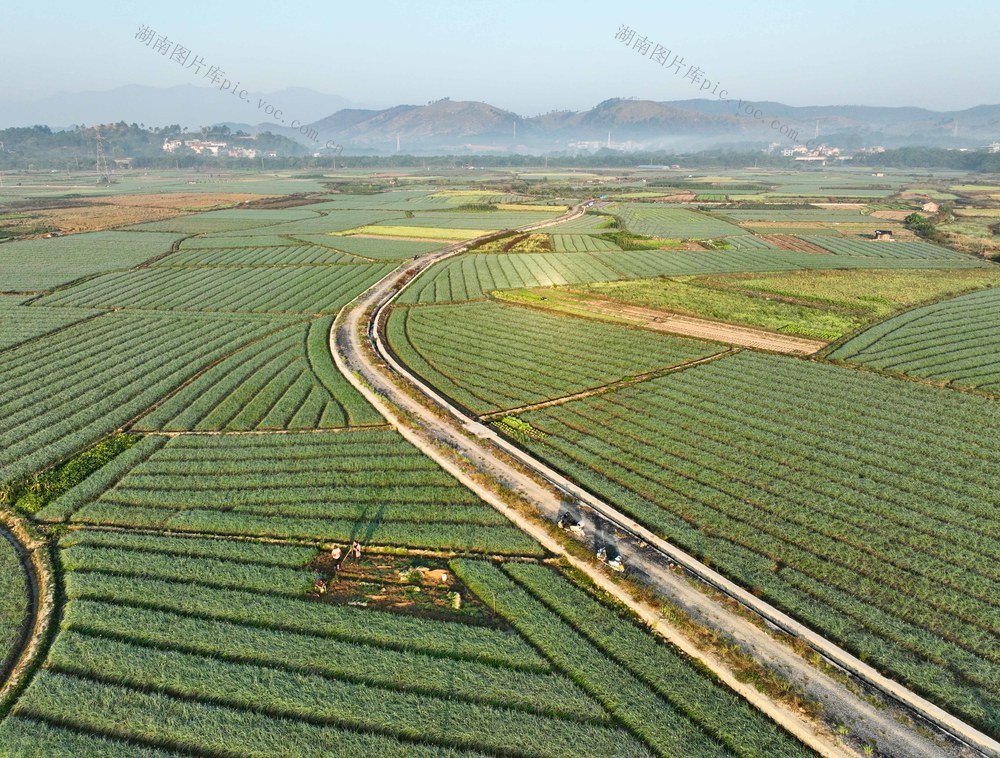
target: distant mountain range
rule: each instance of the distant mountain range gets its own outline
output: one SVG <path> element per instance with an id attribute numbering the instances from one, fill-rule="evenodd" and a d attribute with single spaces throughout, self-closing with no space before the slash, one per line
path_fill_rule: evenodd
<path id="1" fill-rule="evenodd" d="M 715 148 L 751 149 L 776 143 L 782 148 L 813 139 L 849 149 L 874 146 L 980 147 L 1000 139 L 1000 105 L 983 105 L 959 111 L 940 112 L 914 107 L 830 106 L 794 107 L 775 102 L 744 104 L 708 99 L 662 102 L 634 99 L 609 99 L 586 111 L 556 111 L 528 118 L 483 102 L 443 99 L 423 105 L 400 105 L 383 109 L 364 109 L 338 96 L 298 88 L 263 94 L 250 93 L 248 101 L 218 90 L 186 85 L 162 89 L 135 85 L 109 91 L 55 96 L 27 103 L 13 103 L 4 109 L 12 127 L 43 123 L 58 128 L 81 123 L 133 122 L 155 125 L 179 124 L 191 128 L 220 123 L 252 134 L 268 130 L 317 148 L 328 141 L 342 144 L 347 152 L 501 153 L 584 152 L 602 148 L 688 151 Z M 290 128 L 293 120 L 306 125 L 300 129 Z"/>

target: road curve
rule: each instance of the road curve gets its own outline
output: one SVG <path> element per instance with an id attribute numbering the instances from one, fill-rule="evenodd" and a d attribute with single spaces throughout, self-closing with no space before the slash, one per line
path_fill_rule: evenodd
<path id="1" fill-rule="evenodd" d="M 800 682 L 829 707 L 831 697 L 838 701 L 833 710 L 859 734 L 867 733 L 881 745 L 894 744 L 902 755 L 940 755 L 942 746 L 926 741 L 885 713 L 849 693 L 840 683 L 801 659 L 762 630 L 721 607 L 704 594 L 687 587 L 669 570 L 676 566 L 752 611 L 772 626 L 804 642 L 831 663 L 858 678 L 923 719 L 985 755 L 1000 756 L 1000 743 L 891 679 L 781 611 L 758 598 L 583 489 L 458 408 L 400 363 L 386 346 L 382 336 L 386 312 L 400 293 L 431 265 L 466 251 L 470 246 L 514 232 L 527 232 L 584 215 L 587 205 L 582 203 L 557 219 L 451 245 L 393 271 L 340 311 L 331 331 L 331 348 L 338 367 L 370 400 L 372 391 L 420 422 L 425 434 L 438 444 L 446 445 L 505 487 L 523 496 L 550 520 L 555 520 L 568 499 L 575 501 L 588 532 L 602 542 L 615 544 L 632 571 L 706 620 L 731 632 L 759 657 Z M 451 416 L 458 423 L 448 423 L 396 385 L 397 377 L 431 401 L 435 409 Z M 399 418 L 388 417 L 412 441 L 412 433 Z M 535 475 L 535 479 L 504 460 L 511 457 Z M 552 486 L 538 483 L 538 477 Z"/>

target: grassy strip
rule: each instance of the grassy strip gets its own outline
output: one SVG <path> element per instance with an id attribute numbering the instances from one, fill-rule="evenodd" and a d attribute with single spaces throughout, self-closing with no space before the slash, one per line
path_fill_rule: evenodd
<path id="1" fill-rule="evenodd" d="M 725 748 L 623 667 L 611 661 L 600 651 L 491 563 L 456 559 L 450 565 L 471 590 L 496 607 L 497 612 L 513 624 L 517 630 L 536 646 L 583 689 L 594 697 L 660 756 L 718 756 L 730 754 Z"/>
<path id="2" fill-rule="evenodd" d="M 224 621 L 266 629 L 282 630 L 319 637 L 382 647 L 407 652 L 418 652 L 437 657 L 476 661 L 529 671 L 546 672 L 550 665 L 518 637 L 497 629 L 431 620 L 340 605 L 325 604 L 268 594 L 234 590 L 219 590 L 196 584 L 182 584 L 145 578 L 122 579 L 113 575 L 96 573 L 69 573 L 66 578 L 66 594 L 71 599 L 90 599 L 172 612 L 202 619 Z"/>
<path id="3" fill-rule="evenodd" d="M 137 438 L 130 435 L 118 435 L 115 439 L 124 438 L 129 440 L 128 445 L 96 466 L 83 468 L 87 472 L 75 482 L 75 486 L 65 489 L 61 497 L 54 499 L 38 511 L 35 517 L 44 521 L 61 521 L 66 519 L 87 502 L 95 499 L 135 466 L 145 460 L 165 444 L 166 438 L 153 437 Z"/>
<path id="4" fill-rule="evenodd" d="M 607 655 L 624 666 L 739 756 L 803 756 L 812 754 L 739 697 L 719 684 L 712 675 L 674 649 L 664 644 L 641 628 L 625 613 L 614 611 L 571 584 L 546 565 L 508 564 L 503 569 Z"/>
<path id="5" fill-rule="evenodd" d="M 138 442 L 139 438 L 133 435 L 117 434 L 103 440 L 65 462 L 49 470 L 15 481 L 8 482 L 0 487 L 0 503 L 12 503 L 15 509 L 27 514 L 34 514 L 64 493 L 75 487 L 95 471 Z"/>
<path id="6" fill-rule="evenodd" d="M 166 650 L 176 650 L 229 661 L 277 667 L 301 673 L 319 674 L 347 681 L 521 709 L 545 715 L 597 722 L 607 720 L 607 713 L 570 682 L 555 674 L 515 669 L 469 660 L 456 660 L 308 635 L 196 618 L 168 612 L 83 600 L 70 603 L 63 621 L 63 629 Z"/>
<path id="7" fill-rule="evenodd" d="M 113 640 L 64 634 L 55 644 L 49 659 L 48 668 L 144 691 L 151 691 L 274 716 L 362 731 L 374 731 L 410 740 L 511 755 L 562 756 L 572 752 L 574 745 L 587 744 L 598 753 L 611 752 L 629 739 L 621 730 L 456 700 L 433 697 L 259 666 L 233 663 L 189 654 L 140 647 Z"/>
<path id="8" fill-rule="evenodd" d="M 382 735 L 347 731 L 225 707 L 175 699 L 162 694 L 152 694 L 42 671 L 17 705 L 16 715 L 37 718 L 85 731 L 128 739 L 139 739 L 147 744 L 177 750 L 188 750 L 200 755 L 232 755 L 232 747 L 239 744 L 242 755 L 253 756 L 295 755 L 299 758 L 326 758 L 330 755 L 368 754 L 400 758 L 463 755 L 467 753 L 432 746 L 406 743 Z"/>

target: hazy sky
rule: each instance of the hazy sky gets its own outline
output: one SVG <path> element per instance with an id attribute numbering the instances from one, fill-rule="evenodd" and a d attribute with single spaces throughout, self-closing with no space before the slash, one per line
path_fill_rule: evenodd
<path id="1" fill-rule="evenodd" d="M 189 69 L 154 52 L 133 37 L 144 24 L 226 72 L 253 93 L 305 86 L 376 107 L 442 98 L 481 100 L 528 115 L 552 109 L 584 109 L 615 95 L 671 101 L 702 96 L 696 86 L 613 39 L 620 24 L 625 24 L 684 58 L 737 99 L 781 101 L 793 105 L 828 104 L 915 105 L 944 110 L 1000 102 L 996 33 L 1000 26 L 1000 1 L 976 0 L 951 6 L 921 0 L 790 3 L 718 0 L 692 3 L 511 0 L 505 2 L 368 0 L 363 2 L 193 3 L 46 0 L 5 4 L 0 101 L 69 92 L 109 89 L 126 84 L 162 86 L 209 83 Z"/>

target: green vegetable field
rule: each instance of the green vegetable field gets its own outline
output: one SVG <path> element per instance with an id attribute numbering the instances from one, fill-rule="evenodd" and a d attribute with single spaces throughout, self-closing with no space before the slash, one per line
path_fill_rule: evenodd
<path id="1" fill-rule="evenodd" d="M 990 401 L 827 366 L 746 352 L 617 391 L 525 414 L 523 419 L 548 436 L 529 446 L 546 459 L 662 535 L 907 683 L 987 729 L 997 729 L 998 686 L 995 636 L 1000 630 L 1000 617 L 993 602 L 1000 584 L 997 511 L 991 504 L 1000 501 L 997 479 L 987 473 L 998 463 L 1000 416 Z"/>
<path id="2" fill-rule="evenodd" d="M 466 305 L 396 308 L 389 319 L 388 334 L 392 349 L 438 389 L 479 414 L 549 400 L 712 355 L 720 349 L 703 343 L 607 324 L 550 315 L 525 308 L 493 303 L 471 303 Z M 603 356 L 599 363 L 590 359 L 595 355 Z"/>
<path id="3" fill-rule="evenodd" d="M 1000 393 L 1000 333 L 997 328 L 996 316 L 1000 308 L 1000 287 L 971 293 L 912 310 L 871 328 L 853 338 L 830 353 L 830 358 L 913 375 L 962 386 L 978 388 L 993 393 Z"/>

